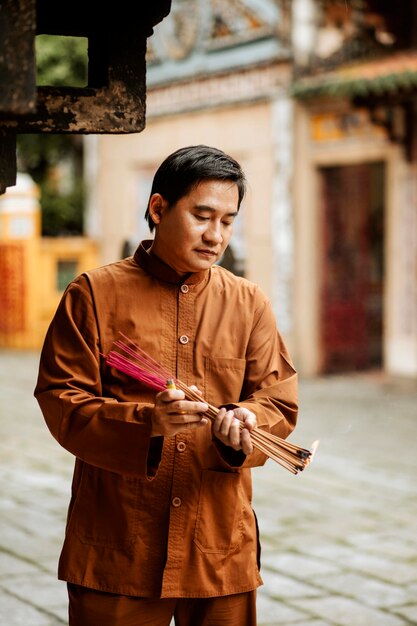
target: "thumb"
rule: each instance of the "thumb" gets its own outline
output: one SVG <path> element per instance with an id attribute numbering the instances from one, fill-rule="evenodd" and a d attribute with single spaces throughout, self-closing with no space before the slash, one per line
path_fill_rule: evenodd
<path id="1" fill-rule="evenodd" d="M 191 390 L 195 392 L 199 395 L 202 396 L 203 394 L 201 390 L 195 385 L 192 385 L 188 388 Z"/>

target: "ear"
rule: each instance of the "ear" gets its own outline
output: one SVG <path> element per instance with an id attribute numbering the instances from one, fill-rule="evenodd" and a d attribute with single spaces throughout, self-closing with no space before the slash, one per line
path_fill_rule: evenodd
<path id="1" fill-rule="evenodd" d="M 168 206 L 168 202 L 158 193 L 154 193 L 151 197 L 149 201 L 149 214 L 151 218 L 155 225 L 158 225 L 161 221 L 162 217 Z"/>

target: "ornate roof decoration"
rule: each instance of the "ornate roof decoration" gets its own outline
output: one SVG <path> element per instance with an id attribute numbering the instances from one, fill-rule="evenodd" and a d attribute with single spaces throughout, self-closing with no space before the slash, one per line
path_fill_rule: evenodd
<path id="1" fill-rule="evenodd" d="M 319 96 L 333 96 L 362 97 L 372 95 L 392 94 L 403 92 L 415 91 L 417 84 L 417 51 L 401 52 L 394 55 L 377 59 L 361 61 L 346 65 L 330 71 L 308 77 L 304 77 L 295 81 L 292 90 L 294 96 L 300 98 L 311 98 Z"/>
<path id="2" fill-rule="evenodd" d="M 211 20 L 211 28 L 207 45 L 209 49 L 225 48 L 237 45 L 265 37 L 273 36 L 276 31 L 276 25 L 272 22 L 266 22 L 265 17 L 261 15 L 260 11 L 250 6 L 242 0 L 230 0 L 226 2 L 223 0 L 211 0 L 212 11 Z"/>
<path id="3" fill-rule="evenodd" d="M 413 31 L 409 0 L 398 0 L 394 3 L 390 0 L 352 0 L 348 3 L 344 0 L 320 0 L 321 9 L 318 13 L 318 17 L 314 48 L 310 51 L 308 60 L 295 65 L 295 75 L 299 77 L 328 72 L 355 61 L 382 58 L 411 47 L 415 47 L 415 42 L 410 39 L 410 33 Z"/>
<path id="4" fill-rule="evenodd" d="M 273 0 L 176 0 L 172 4 L 170 16 L 162 23 L 155 28 L 154 35 L 148 39 L 147 72 L 148 86 L 167 84 L 193 77 L 228 71 L 273 59 L 288 58 L 289 54 L 288 50 L 278 36 L 278 26 L 280 19 L 278 4 Z"/>

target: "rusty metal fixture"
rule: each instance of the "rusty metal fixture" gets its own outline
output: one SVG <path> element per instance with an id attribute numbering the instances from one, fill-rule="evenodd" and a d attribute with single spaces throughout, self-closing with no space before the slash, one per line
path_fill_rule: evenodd
<path id="1" fill-rule="evenodd" d="M 153 27 L 169 13 L 171 0 L 149 0 L 145 2 L 121 2 L 104 4 L 95 0 L 68 0 L 58 3 L 51 0 L 3 0 L 0 9 L 0 83 L 2 87 L 0 91 L 0 194 L 7 186 L 15 184 L 16 172 L 15 133 L 130 133 L 142 131 L 145 125 L 146 69 L 145 57 L 147 37 L 153 33 Z M 34 42 L 37 34 L 43 34 L 84 37 L 88 38 L 88 84 L 85 88 L 63 87 L 37 87 Z"/>

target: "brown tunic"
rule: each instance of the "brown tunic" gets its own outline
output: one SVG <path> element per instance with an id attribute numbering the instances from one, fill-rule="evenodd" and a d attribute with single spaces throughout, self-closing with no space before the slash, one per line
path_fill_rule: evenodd
<path id="1" fill-rule="evenodd" d="M 257 536 L 255 519 L 251 506 L 251 484 L 250 467 L 262 465 L 267 458 L 257 450 L 248 457 L 220 443 L 212 435 L 210 425 L 169 438 L 150 437 L 154 391 L 107 366 L 104 359 L 121 330 L 185 383 L 198 385 L 207 401 L 215 405 L 233 404 L 246 407 L 256 414 L 258 425 L 285 438 L 295 426 L 297 411 L 297 378 L 276 325 L 269 301 L 257 286 L 217 266 L 182 279 L 170 268 L 147 252 L 143 243 L 133 257 L 83 274 L 68 286 L 46 336 L 35 393 L 51 433 L 76 459 L 66 535 L 59 566 L 60 579 L 108 592 L 147 597 L 204 597 L 231 594 L 253 590 L 262 583 L 257 566 Z"/>

